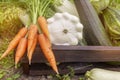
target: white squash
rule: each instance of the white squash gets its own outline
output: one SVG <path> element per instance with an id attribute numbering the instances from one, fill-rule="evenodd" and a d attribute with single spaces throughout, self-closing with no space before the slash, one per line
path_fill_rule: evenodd
<path id="1" fill-rule="evenodd" d="M 86 79 L 84 80 L 120 80 L 120 72 L 116 71 L 113 71 L 99 68 L 94 68 L 91 70 L 86 72 L 85 77 Z"/>
<path id="2" fill-rule="evenodd" d="M 56 45 L 77 45 L 80 40 L 82 40 L 83 36 L 82 35 L 83 29 L 83 25 L 80 23 L 79 18 L 66 12 L 64 13 L 57 13 L 52 17 L 47 20 L 48 24 L 48 30 L 49 28 L 51 42 Z"/>

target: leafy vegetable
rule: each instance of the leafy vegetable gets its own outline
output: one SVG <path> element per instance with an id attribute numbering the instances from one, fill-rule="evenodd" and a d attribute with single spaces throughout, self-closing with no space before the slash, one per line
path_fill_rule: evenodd
<path id="1" fill-rule="evenodd" d="M 120 40 L 119 35 L 120 37 L 120 11 L 114 8 L 109 8 L 111 7 L 107 8 L 107 9 L 103 11 L 103 17 L 106 31 L 107 31 L 111 40 L 113 44 L 114 45 L 119 46 L 120 45 L 120 41 L 118 40 Z"/>
<path id="2" fill-rule="evenodd" d="M 5 37 L 11 36 L 11 37 L 15 35 L 15 34 L 19 29 L 22 25 L 21 21 L 20 21 L 18 16 L 21 14 L 25 13 L 25 10 L 22 5 L 24 4 L 17 2 L 19 3 L 12 2 L 14 3 L 10 2 L 0 2 L 0 36 L 2 37 L 7 36 Z M 23 7 L 20 7 L 21 6 Z"/>
<path id="3" fill-rule="evenodd" d="M 115 46 L 120 46 L 120 37 L 119 39 L 120 33 L 120 0 L 91 0 L 91 2 L 94 7 L 98 13 L 99 16 L 100 14 L 100 18 L 103 18 L 101 19 L 104 25 L 105 29 L 108 34 L 111 41 L 114 47 Z"/>
<path id="4" fill-rule="evenodd" d="M 90 0 L 92 4 L 98 13 L 102 13 L 102 10 L 106 9 L 108 6 L 110 2 L 110 0 Z"/>

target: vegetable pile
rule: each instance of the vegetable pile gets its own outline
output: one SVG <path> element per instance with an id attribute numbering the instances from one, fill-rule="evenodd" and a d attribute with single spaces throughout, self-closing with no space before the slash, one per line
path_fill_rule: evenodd
<path id="1" fill-rule="evenodd" d="M 120 37 L 119 39 L 120 33 L 120 27 L 119 29 L 120 23 L 120 18 L 119 20 L 120 14 L 120 1 L 118 0 L 96 0 L 98 1 L 94 0 L 90 0 L 95 9 L 98 13 L 99 16 L 100 14 L 100 17 L 104 25 L 105 29 L 108 34 L 113 46 L 120 46 Z"/>
<path id="2" fill-rule="evenodd" d="M 39 44 L 42 51 L 44 55 L 50 64 L 53 70 L 58 74 L 59 74 L 58 69 L 56 64 L 56 60 L 54 54 L 52 50 L 52 45 L 65 45 L 63 44 L 72 45 L 78 45 L 81 41 L 82 43 L 83 36 L 82 38 L 83 25 L 81 24 L 79 19 L 73 11 L 73 13 L 67 12 L 67 10 L 63 13 L 58 13 L 55 11 L 55 7 L 65 5 L 60 3 L 64 1 L 62 0 L 20 0 L 11 0 L 9 1 L 5 0 L 5 2 L 1 2 L 0 5 L 1 10 L 0 13 L 1 20 L 0 21 L 0 33 L 1 31 L 0 35 L 5 34 L 6 30 L 7 31 L 12 33 L 8 33 L 9 35 L 7 36 L 11 36 L 14 32 L 15 37 L 10 41 L 6 50 L 0 56 L 0 60 L 4 59 L 6 57 L 11 54 L 11 51 L 15 50 L 15 66 L 16 68 L 18 64 L 22 58 L 25 54 L 27 51 L 27 56 L 30 66 L 33 54 L 37 44 Z M 65 33 L 65 40 L 62 39 L 64 39 L 61 34 L 61 32 L 62 30 L 62 33 Z M 66 0 L 68 5 L 72 5 L 73 6 L 71 2 Z M 58 35 L 54 36 L 53 32 L 57 32 Z M 52 19 L 56 19 L 56 20 L 51 22 Z M 58 30 L 63 29 L 60 31 L 56 31 Z M 24 7 L 19 7 L 22 5 Z M 70 12 L 72 10 L 71 8 Z M 54 16 L 58 15 L 57 16 L 57 17 Z"/>
<path id="3" fill-rule="evenodd" d="M 25 11 L 20 9 L 21 8 L 15 8 L 18 12 L 14 12 L 18 14 L 17 20 L 18 18 L 19 20 L 18 22 L 22 23 L 22 27 L 20 27 L 18 32 L 15 36 L 10 42 L 5 52 L 1 55 L 0 60 L 11 54 L 9 53 L 14 50 L 15 50 L 15 67 L 17 67 L 17 65 L 25 54 L 27 51 L 27 55 L 28 59 L 30 65 L 31 63 L 32 57 L 34 53 L 35 47 L 36 49 L 36 44 L 39 43 L 41 49 L 44 55 L 50 64 L 53 70 L 58 74 L 58 69 L 56 64 L 56 60 L 54 54 L 52 50 L 52 44 L 55 44 L 56 46 L 56 42 L 57 40 L 57 44 L 62 45 L 63 45 L 63 43 L 70 45 L 78 45 L 78 44 L 82 39 L 83 38 L 82 35 L 83 25 L 80 23 L 79 18 L 73 15 L 66 12 L 64 13 L 56 13 L 55 15 L 55 7 L 61 5 L 62 0 L 57 1 L 57 0 L 19 0 L 15 2 L 15 4 L 19 3 L 25 7 Z M 64 37 L 69 38 L 65 40 L 63 40 L 62 35 L 56 35 L 51 33 L 56 32 L 58 33 L 56 34 L 61 34 L 61 32 L 59 31 L 57 32 L 57 28 L 62 29 L 63 27 L 65 28 L 62 32 L 63 33 L 64 31 L 65 35 Z M 16 17 L 12 17 L 14 16 L 10 14 L 12 16 L 8 16 L 8 20 L 12 21 L 11 22 L 11 23 L 16 21 Z M 68 24 L 70 24 L 67 26 L 66 24 L 58 25 L 63 21 Z M 2 22 L 1 25 L 7 21 L 6 19 L 1 19 L 4 20 L 0 22 Z M 12 5 L 8 10 L 5 11 L 14 10 L 11 8 L 14 8 Z M 53 19 L 57 19 L 55 21 L 51 22 L 49 21 Z M 70 5 L 72 3 L 68 1 Z M 1 15 L 1 18 L 3 18 L 3 15 Z M 51 23 L 53 23 L 53 26 L 51 26 Z M 52 18 L 55 16 L 56 16 L 56 18 Z M 16 30 L 14 29 L 19 28 L 17 27 L 13 29 Z M 8 2 L 12 4 L 12 3 L 8 1 Z M 5 12 L 8 14 L 10 13 Z M 49 18 L 48 20 L 46 19 Z M 11 24 L 6 24 L 9 25 Z M 21 25 L 16 25 L 19 26 Z M 11 28 L 10 26 L 9 28 Z M 60 38 L 58 38 L 59 36 Z M 61 38 L 61 40 L 59 39 Z M 63 16 L 63 19 L 62 18 Z M 61 43 L 62 41 L 62 44 Z"/>
<path id="4" fill-rule="evenodd" d="M 58 70 L 56 64 L 55 58 L 53 52 L 51 48 L 51 44 L 50 42 L 48 29 L 47 27 L 46 14 L 45 14 L 47 10 L 45 9 L 49 9 L 50 3 L 54 2 L 52 1 L 54 0 L 34 0 L 28 1 L 30 0 L 24 0 L 24 2 L 27 6 L 30 18 L 28 18 L 32 20 L 26 21 L 27 22 L 24 26 L 26 27 L 21 28 L 17 34 L 9 44 L 7 49 L 2 55 L 0 58 L 0 60 L 7 56 L 8 54 L 9 56 L 10 51 L 16 48 L 18 49 L 16 49 L 15 58 L 15 64 L 16 66 L 27 50 L 27 54 L 28 58 L 30 64 L 31 63 L 32 55 L 36 46 L 37 42 L 38 39 L 41 48 L 45 56 L 49 62 L 55 72 L 58 73 Z M 23 17 L 21 16 L 20 16 L 21 18 Z M 30 23 L 28 22 L 31 21 Z M 22 18 L 21 20 L 23 20 Z"/>

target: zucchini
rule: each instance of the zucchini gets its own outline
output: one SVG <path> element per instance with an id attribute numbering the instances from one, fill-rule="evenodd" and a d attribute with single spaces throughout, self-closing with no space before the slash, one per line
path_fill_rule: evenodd
<path id="1" fill-rule="evenodd" d="M 111 42 L 106 31 L 105 30 L 105 29 L 98 16 L 95 10 L 89 0 L 75 0 L 75 3 L 79 14 L 81 23 L 84 25 L 83 34 L 86 41 L 88 45 L 92 45 L 101 46 L 99 45 L 106 46 L 112 46 Z"/>
<path id="2" fill-rule="evenodd" d="M 120 80 L 120 72 L 114 71 L 103 69 L 98 68 L 94 68 L 91 70 L 86 72 L 85 77 L 86 79 L 84 80 Z"/>

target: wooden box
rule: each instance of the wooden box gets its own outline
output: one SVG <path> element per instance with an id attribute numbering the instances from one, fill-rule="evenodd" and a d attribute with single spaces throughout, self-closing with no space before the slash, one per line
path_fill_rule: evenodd
<path id="1" fill-rule="evenodd" d="M 91 42 L 94 42 L 94 40 L 97 44 L 97 40 L 96 39 L 92 40 L 87 39 L 90 41 L 87 41 L 89 45 L 93 45 L 91 46 L 55 46 L 54 44 L 53 48 L 53 52 L 54 51 L 57 62 L 61 63 L 58 66 L 59 70 L 61 74 L 64 74 L 70 71 L 67 68 L 67 66 L 72 66 L 75 71 L 76 75 L 78 73 L 85 73 L 86 71 L 91 69 L 95 67 L 105 68 L 115 70 L 120 71 L 120 67 L 119 65 L 115 66 L 107 64 L 104 62 L 116 61 L 120 61 L 120 47 L 106 46 L 99 46 L 99 44 L 95 45 Z M 23 58 L 22 63 L 23 70 L 25 74 L 34 75 L 43 75 L 54 74 L 54 72 L 51 68 L 51 67 L 46 64 L 47 62 L 45 58 L 40 49 L 39 45 L 37 45 L 37 46 L 34 53 L 31 66 L 28 63 L 28 61 L 26 56 Z M 88 25 L 89 26 L 97 26 L 101 25 L 101 23 L 97 15 L 97 14 L 93 13 L 95 12 L 92 6 L 89 1 L 90 0 L 75 0 L 75 2 L 78 12 L 81 17 L 80 16 L 81 21 L 85 27 L 85 31 Z M 91 33 L 93 32 L 86 31 L 85 34 Z M 97 21 L 96 23 L 96 18 L 94 17 L 97 17 Z M 98 22 L 99 20 L 99 24 Z M 86 38 L 88 38 L 87 36 Z"/>

